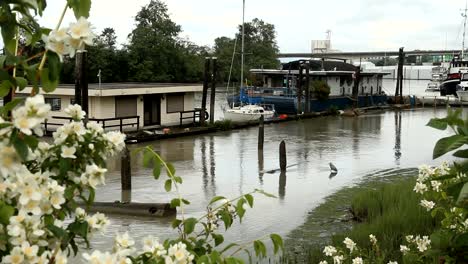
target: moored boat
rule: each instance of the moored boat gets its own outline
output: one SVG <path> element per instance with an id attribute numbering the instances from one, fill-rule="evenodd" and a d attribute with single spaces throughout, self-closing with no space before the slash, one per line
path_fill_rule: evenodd
<path id="1" fill-rule="evenodd" d="M 224 118 L 230 120 L 235 123 L 242 123 L 255 122 L 259 120 L 262 115 L 266 119 L 270 119 L 274 117 L 275 113 L 274 109 L 270 110 L 265 109 L 263 106 L 257 105 L 243 105 L 245 106 L 234 107 L 230 109 L 226 109 L 224 113 Z"/>

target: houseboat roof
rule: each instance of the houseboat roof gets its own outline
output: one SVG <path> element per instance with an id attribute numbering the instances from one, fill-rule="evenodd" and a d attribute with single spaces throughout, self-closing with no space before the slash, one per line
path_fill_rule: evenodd
<path id="1" fill-rule="evenodd" d="M 321 71 L 322 69 L 326 71 L 334 71 L 332 70 L 341 71 L 356 71 L 356 67 L 354 65 L 340 61 L 323 60 L 309 59 L 307 60 L 299 60 L 293 61 L 283 64 L 283 70 L 297 70 L 299 69 L 299 65 L 303 63 L 308 63 L 311 71 Z"/>
<path id="2" fill-rule="evenodd" d="M 198 92 L 202 91 L 203 87 L 201 84 L 177 83 L 100 83 L 102 84 L 92 83 L 88 85 L 88 92 L 89 96 L 111 96 L 132 95 L 155 94 L 175 93 L 190 92 Z M 75 84 L 60 84 L 51 94 L 54 95 L 74 95 Z M 17 91 L 17 93 L 30 93 L 32 88 L 28 87 L 21 91 Z"/>
<path id="3" fill-rule="evenodd" d="M 299 74 L 299 70 L 285 70 L 265 69 L 251 69 L 250 72 L 255 74 L 276 75 L 297 75 Z M 351 75 L 355 72 L 353 71 L 310 71 L 309 74 L 312 75 L 318 75 L 322 76 L 329 75 Z"/>

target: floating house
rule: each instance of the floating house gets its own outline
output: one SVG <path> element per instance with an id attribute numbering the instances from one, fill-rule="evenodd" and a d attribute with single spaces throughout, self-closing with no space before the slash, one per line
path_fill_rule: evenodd
<path id="1" fill-rule="evenodd" d="M 190 123 L 193 121 L 188 118 L 181 120 L 181 112 L 189 112 L 194 110 L 194 101 L 195 93 L 202 91 L 202 86 L 197 84 L 155 83 L 105 83 L 101 84 L 88 84 L 88 91 L 89 98 L 88 102 L 89 108 L 88 115 L 89 119 L 102 123 L 105 127 L 110 129 L 133 130 L 140 128 L 157 128 L 157 127 L 178 125 L 181 123 Z M 60 85 L 52 93 L 44 94 L 45 99 L 51 106 L 51 110 L 46 129 L 53 130 L 52 126 L 57 126 L 66 122 L 67 115 L 62 111 L 71 104 L 74 104 L 75 85 L 68 85 Z M 32 88 L 27 88 L 22 91 L 17 91 L 18 96 L 30 94 Z"/>
<path id="2" fill-rule="evenodd" d="M 356 105 L 360 107 L 382 104 L 386 103 L 387 97 L 382 89 L 382 82 L 383 76 L 387 74 L 380 71 L 369 71 L 357 72 L 358 68 L 350 64 L 339 61 L 311 60 L 302 60 L 283 64 L 282 69 L 255 69 L 249 70 L 258 86 L 253 87 L 243 88 L 238 96 L 229 96 L 228 100 L 230 104 L 244 103 L 253 104 L 270 104 L 274 105 L 276 112 L 282 114 L 297 114 L 299 101 L 297 97 L 297 91 L 299 76 L 299 66 L 307 63 L 309 66 L 309 83 L 311 84 L 315 81 L 322 81 L 328 84 L 330 88 L 330 92 L 327 100 L 318 100 L 315 96 L 310 86 L 310 111 L 324 111 L 332 107 L 339 109 L 345 109 Z M 300 101 L 302 110 L 307 109 L 304 94 Z M 305 89 L 302 86 L 303 94 Z M 304 70 L 302 76 L 305 77 Z"/>

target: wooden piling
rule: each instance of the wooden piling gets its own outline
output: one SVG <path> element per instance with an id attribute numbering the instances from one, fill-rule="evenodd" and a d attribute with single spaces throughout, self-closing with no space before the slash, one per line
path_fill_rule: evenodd
<path id="1" fill-rule="evenodd" d="M 86 112 L 85 123 L 88 119 L 89 102 L 88 99 L 88 85 L 87 62 L 87 51 L 79 51 L 76 53 L 75 66 L 75 104 L 79 104 L 82 108 L 82 110 Z"/>
<path id="2" fill-rule="evenodd" d="M 308 60 L 305 65 L 305 87 L 305 107 L 304 111 L 307 113 L 310 113 L 310 74 L 310 65 Z"/>
<path id="3" fill-rule="evenodd" d="M 284 140 L 282 141 L 281 142 L 279 148 L 279 157 L 280 169 L 283 173 L 284 172 L 286 171 L 287 163 L 286 148 Z"/>
<path id="4" fill-rule="evenodd" d="M 302 82 L 303 82 L 302 78 L 303 78 L 302 70 L 303 68 L 301 63 L 299 66 L 299 73 L 297 83 L 297 89 L 296 93 L 297 99 L 297 114 L 302 114 Z"/>
<path id="5" fill-rule="evenodd" d="M 202 104 L 201 109 L 202 107 L 200 118 L 200 125 L 203 126 L 204 126 L 205 122 L 205 115 L 206 107 L 207 93 L 209 82 L 209 78 L 210 62 L 211 58 L 210 57 L 206 57 L 205 59 L 204 76 L 203 86 L 202 99 Z"/>
<path id="6" fill-rule="evenodd" d="M 214 120 L 215 102 L 216 82 L 217 61 L 217 60 L 216 56 L 211 58 L 212 62 L 212 66 L 211 83 L 210 105 L 210 124 L 214 124 Z"/>
<path id="7" fill-rule="evenodd" d="M 131 158 L 130 153 L 127 147 L 126 146 L 122 153 L 121 160 L 121 187 L 122 191 L 127 190 L 131 190 L 132 186 L 131 185 Z"/>
<path id="8" fill-rule="evenodd" d="M 264 141 L 264 117 L 265 116 L 261 115 L 259 121 L 258 139 L 258 149 L 259 151 L 263 151 Z"/>

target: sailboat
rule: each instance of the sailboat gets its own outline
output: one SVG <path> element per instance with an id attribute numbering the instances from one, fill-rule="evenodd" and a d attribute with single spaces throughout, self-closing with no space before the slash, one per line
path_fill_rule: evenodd
<path id="1" fill-rule="evenodd" d="M 271 119 L 275 114 L 275 110 L 266 109 L 260 105 L 246 104 L 248 105 L 242 105 L 237 107 L 231 106 L 231 108 L 225 110 L 224 115 L 224 119 L 228 119 L 235 123 L 245 123 L 259 120 L 262 115 L 266 119 Z M 241 57 L 241 74 L 240 78 L 241 82 L 241 90 L 242 92 L 243 81 L 244 75 L 243 77 L 244 61 L 244 39 L 245 31 L 244 33 L 245 5 L 245 0 L 243 0 L 242 30 Z"/>

